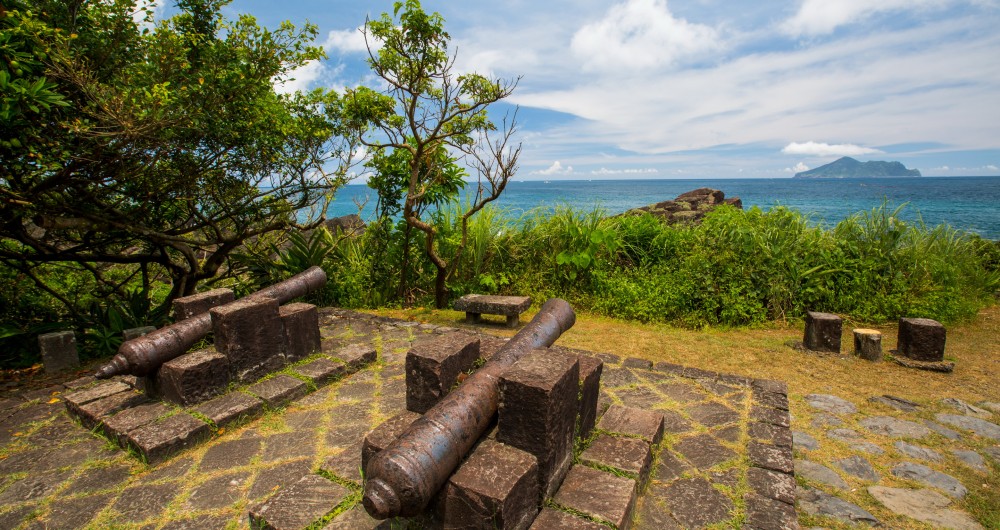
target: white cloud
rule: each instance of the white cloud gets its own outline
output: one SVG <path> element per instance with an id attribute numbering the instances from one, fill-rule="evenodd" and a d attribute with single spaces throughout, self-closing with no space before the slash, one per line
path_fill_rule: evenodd
<path id="1" fill-rule="evenodd" d="M 307 62 L 301 66 L 293 70 L 284 78 L 274 83 L 275 91 L 282 94 L 290 94 L 299 91 L 307 91 L 310 85 L 326 73 L 326 67 L 321 62 L 313 60 Z"/>
<path id="2" fill-rule="evenodd" d="M 802 143 L 793 142 L 789 144 L 782 149 L 782 153 L 796 155 L 819 156 L 856 156 L 869 154 L 882 153 L 882 151 L 876 149 L 863 147 L 852 144 L 835 144 L 819 143 L 811 141 Z"/>
<path id="3" fill-rule="evenodd" d="M 991 164 L 985 166 L 984 169 L 993 171 L 997 171 L 1000 170 L 1000 167 L 999 167 L 995 165 Z"/>
<path id="4" fill-rule="evenodd" d="M 782 31 L 794 36 L 829 34 L 837 28 L 880 13 L 910 10 L 944 9 L 956 1 L 950 0 L 804 0 L 796 14 L 782 24 Z"/>
<path id="5" fill-rule="evenodd" d="M 342 53 L 352 53 L 367 52 L 369 43 L 371 44 L 373 50 L 378 49 L 377 43 L 374 39 L 370 38 L 367 44 L 363 31 L 364 27 L 362 26 L 357 28 L 344 30 L 330 30 L 321 46 L 328 52 L 334 51 Z"/>
<path id="6" fill-rule="evenodd" d="M 569 166 L 563 167 L 561 163 L 557 160 L 548 168 L 544 170 L 533 171 L 532 174 L 545 175 L 565 175 L 573 173 L 573 167 Z"/>
<path id="7" fill-rule="evenodd" d="M 789 173 L 797 173 L 807 171 L 811 168 L 808 166 L 801 162 L 798 162 L 794 167 L 786 168 L 785 167 L 784 172 Z"/>
<path id="8" fill-rule="evenodd" d="M 594 175 L 618 175 L 625 174 L 629 175 L 634 174 L 655 174 L 659 173 L 659 170 L 655 168 L 646 168 L 612 169 L 608 169 L 604 167 L 599 168 L 601 169 L 593 170 L 590 173 Z"/>
<path id="9" fill-rule="evenodd" d="M 719 48 L 719 37 L 713 28 L 675 18 L 668 8 L 666 0 L 627 0 L 611 7 L 601 20 L 582 26 L 572 38 L 571 49 L 588 70 L 634 70 L 659 67 L 673 64 L 681 60 L 699 55 Z"/>

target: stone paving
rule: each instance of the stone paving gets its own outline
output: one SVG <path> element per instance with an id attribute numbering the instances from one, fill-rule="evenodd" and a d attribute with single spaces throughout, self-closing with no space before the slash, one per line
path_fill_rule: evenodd
<path id="1" fill-rule="evenodd" d="M 997 472 L 1000 437 L 996 408 L 952 402 L 915 405 L 907 412 L 884 403 L 906 406 L 905 400 L 852 403 L 829 396 L 792 396 L 796 433 L 791 433 L 785 385 L 603 353 L 602 411 L 614 403 L 663 413 L 666 430 L 646 488 L 635 509 L 635 528 L 699 528 L 704 526 L 758 528 L 836 527 L 846 521 L 875 523 L 873 512 L 905 514 L 908 526 L 978 528 L 954 503 L 979 473 Z M 357 506 L 361 439 L 370 429 L 405 409 L 404 355 L 411 346 L 451 329 L 328 309 L 320 310 L 323 337 L 339 344 L 374 344 L 380 361 L 351 376 L 329 384 L 281 409 L 242 425 L 229 426 L 209 441 L 152 467 L 78 425 L 68 416 L 62 397 L 71 390 L 59 385 L 0 399 L 0 528 L 128 528 L 157 529 L 248 528 L 248 511 L 304 477 L 314 476 L 309 486 L 344 492 L 339 514 L 327 528 L 372 528 L 377 525 Z M 548 521 L 564 521 L 567 514 L 548 508 L 543 513 Z M 499 347 L 503 340 L 484 336 L 483 348 Z M 793 479 L 793 436 L 797 476 Z M 962 465 L 966 473 L 951 472 Z"/>

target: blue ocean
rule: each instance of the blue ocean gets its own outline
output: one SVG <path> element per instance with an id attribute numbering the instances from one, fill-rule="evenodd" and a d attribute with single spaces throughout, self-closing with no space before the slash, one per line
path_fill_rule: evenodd
<path id="1" fill-rule="evenodd" d="M 905 205 L 899 216 L 909 222 L 921 221 L 928 226 L 944 224 L 991 239 L 1000 239 L 1000 177 L 923 177 L 917 178 L 826 179 L 820 180 L 783 178 L 763 179 L 578 180 L 540 181 L 512 181 L 495 204 L 515 218 L 536 208 L 551 209 L 564 204 L 587 211 L 600 207 L 609 214 L 617 214 L 629 209 L 671 199 L 684 192 L 703 187 L 722 190 L 727 198 L 740 197 L 745 209 L 756 206 L 766 210 L 780 205 L 808 214 L 816 224 L 830 227 L 851 214 L 872 209 L 887 201 L 891 208 Z M 361 212 L 366 220 L 374 210 L 375 192 L 361 183 L 340 189 L 328 213 L 329 217 L 358 212 L 358 205 L 368 200 Z"/>

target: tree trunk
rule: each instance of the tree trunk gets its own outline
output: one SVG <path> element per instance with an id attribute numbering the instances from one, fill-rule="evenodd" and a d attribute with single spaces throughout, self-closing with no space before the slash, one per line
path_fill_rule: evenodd
<path id="1" fill-rule="evenodd" d="M 447 268 L 437 267 L 437 272 L 435 282 L 435 304 L 437 309 L 444 309 L 446 304 L 447 294 L 446 288 Z"/>

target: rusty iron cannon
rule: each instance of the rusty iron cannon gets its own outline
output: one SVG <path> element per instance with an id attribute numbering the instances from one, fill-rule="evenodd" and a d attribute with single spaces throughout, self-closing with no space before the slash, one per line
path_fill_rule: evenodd
<path id="1" fill-rule="evenodd" d="M 363 505 L 368 513 L 376 519 L 416 515 L 422 512 L 486 430 L 498 408 L 499 380 L 502 373 L 519 359 L 534 349 L 549 346 L 575 323 L 575 313 L 565 300 L 551 298 L 527 325 L 504 345 L 486 364 L 417 420 L 392 444 L 372 458 L 365 470 Z"/>
<path id="2" fill-rule="evenodd" d="M 141 376 L 149 375 L 163 364 L 183 354 L 212 330 L 211 315 L 205 312 L 180 321 L 140 337 L 123 343 L 114 357 L 107 363 L 101 366 L 95 374 L 96 378 L 103 379 L 122 374 Z M 263 289 L 246 297 L 247 299 L 262 298 L 273 298 L 282 304 L 321 288 L 327 281 L 326 273 L 319 267 L 315 266 L 288 279 Z"/>

